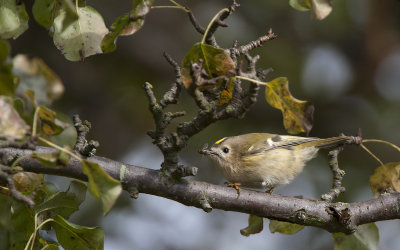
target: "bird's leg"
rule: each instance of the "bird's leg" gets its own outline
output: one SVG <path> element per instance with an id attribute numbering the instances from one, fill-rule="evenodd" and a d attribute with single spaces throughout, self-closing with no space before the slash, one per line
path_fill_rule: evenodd
<path id="1" fill-rule="evenodd" d="M 271 188 L 265 192 L 269 194 L 271 195 L 273 193 L 274 189 L 274 188 Z"/>
<path id="2" fill-rule="evenodd" d="M 240 185 L 242 184 L 238 183 L 231 183 L 225 182 L 224 184 L 228 186 L 226 187 L 229 187 L 234 188 L 237 192 L 238 195 L 237 198 L 238 199 L 240 195 Z"/>

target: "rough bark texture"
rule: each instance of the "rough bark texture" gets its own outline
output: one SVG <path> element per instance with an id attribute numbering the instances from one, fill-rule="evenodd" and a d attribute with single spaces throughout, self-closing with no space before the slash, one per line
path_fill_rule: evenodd
<path id="1" fill-rule="evenodd" d="M 353 233 L 358 225 L 379 221 L 400 218 L 400 194 L 386 194 L 372 200 L 353 203 L 335 203 L 288 197 L 243 189 L 238 199 L 235 189 L 183 178 L 179 181 L 171 177 L 163 176 L 162 172 L 126 164 L 101 157 L 95 156 L 87 159 L 97 163 L 114 178 L 122 182 L 125 190 L 136 196 L 137 192 L 150 194 L 170 199 L 186 205 L 200 208 L 207 212 L 216 209 L 246 213 L 278 220 L 285 221 L 322 228 L 330 232 L 336 232 Z M 41 165 L 36 159 L 24 158 L 19 163 L 25 171 L 70 177 L 87 182 L 87 178 L 82 172 L 80 162 L 72 158 L 67 166 L 60 168 L 51 168 Z M 57 149 L 38 147 L 35 151 L 28 149 L 0 148 L 0 157 L 13 155 L 18 156 L 28 155 L 34 152 L 39 153 L 51 153 Z M 120 180 L 121 169 L 125 169 L 124 178 Z"/>

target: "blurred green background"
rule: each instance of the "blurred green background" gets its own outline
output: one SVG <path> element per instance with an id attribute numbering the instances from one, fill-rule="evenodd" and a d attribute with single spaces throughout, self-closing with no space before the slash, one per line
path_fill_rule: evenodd
<path id="1" fill-rule="evenodd" d="M 400 117 L 400 2 L 395 0 L 378 1 L 364 0 L 333 1 L 333 12 L 323 21 L 312 20 L 310 12 L 299 12 L 290 7 L 287 0 L 239 1 L 241 7 L 226 20 L 230 27 L 217 31 L 216 38 L 220 45 L 227 48 L 237 39 L 240 45 L 262 36 L 271 28 L 279 37 L 250 52 L 261 56 L 257 67 L 274 69 L 267 80 L 282 76 L 288 77 L 291 91 L 296 98 L 313 102 L 315 106 L 314 123 L 310 136 L 329 137 L 343 133 L 354 136 L 360 127 L 365 138 L 379 138 L 400 145 L 399 123 Z M 201 41 L 201 36 L 193 28 L 184 12 L 173 9 L 154 9 L 147 15 L 143 28 L 132 36 L 119 38 L 116 52 L 89 57 L 82 62 L 68 62 L 58 51 L 44 28 L 31 19 L 29 30 L 11 42 L 13 56 L 21 53 L 42 58 L 62 79 L 66 88 L 64 96 L 55 103 L 55 109 L 69 115 L 77 114 L 93 123 L 90 137 L 100 142 L 99 155 L 129 163 L 157 169 L 162 161 L 161 154 L 145 134 L 154 127 L 142 86 L 145 81 L 151 82 L 158 97 L 168 89 L 175 78 L 173 69 L 161 55 L 166 52 L 179 62 L 194 43 Z M 106 249 L 285 249 L 296 244 L 297 249 L 333 249 L 333 241 L 329 233 L 315 228 L 307 228 L 293 236 L 270 234 L 267 227 L 260 234 L 246 238 L 240 235 L 239 230 L 247 225 L 247 215 L 217 211 L 207 214 L 195 208 L 186 207 L 175 202 L 142 194 L 138 200 L 131 200 L 126 193 L 107 217 L 102 218 L 98 200 L 89 199 L 73 220 L 86 225 L 102 225 L 106 230 Z M 224 181 L 209 160 L 201 157 L 196 151 L 205 143 L 211 143 L 223 137 L 251 132 L 266 132 L 284 134 L 281 112 L 267 105 L 261 90 L 258 102 L 242 120 L 229 120 L 216 123 L 192 138 L 179 157 L 185 164 L 200 167 L 197 179 L 221 185 Z M 359 201 L 373 198 L 367 180 L 379 164 L 358 147 L 348 147 L 340 156 L 340 165 L 346 172 L 344 183 L 347 191 L 340 199 L 347 202 Z M 331 174 L 327 165 L 326 152 L 322 152 L 292 184 L 276 190 L 279 194 L 318 197 L 331 187 Z M 182 5 L 189 6 L 204 27 L 219 10 L 230 5 L 231 1 L 179 1 Z M 101 12 L 108 27 L 117 16 L 129 11 L 132 1 L 86 1 L 91 6 Z M 398 241 L 396 236 L 400 230 L 398 221 L 378 222 L 381 234 L 380 249 L 394 249 Z M 399 161 L 399 153 L 384 145 L 369 146 L 384 162 Z M 180 105 L 173 109 L 186 110 L 189 115 L 178 120 L 182 122 L 196 114 L 194 102 L 183 92 Z M 66 185 L 62 178 L 49 178 L 62 186 Z M 27 1 L 27 11 L 31 10 L 32 1 Z M 165 5 L 168 1 L 155 1 L 157 5 Z"/>

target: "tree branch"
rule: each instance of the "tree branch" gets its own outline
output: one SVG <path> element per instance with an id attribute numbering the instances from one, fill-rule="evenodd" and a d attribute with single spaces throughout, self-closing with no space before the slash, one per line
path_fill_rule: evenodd
<path id="1" fill-rule="evenodd" d="M 158 171 L 125 164 L 102 157 L 94 156 L 86 159 L 97 163 L 111 176 L 118 180 L 122 169 L 126 169 L 122 183 L 125 190 L 137 196 L 138 192 L 150 194 L 174 200 L 188 206 L 194 206 L 208 212 L 213 208 L 228 211 L 235 211 L 283 221 L 321 228 L 331 232 L 353 233 L 358 225 L 385 220 L 400 219 L 400 193 L 386 194 L 372 200 L 353 203 L 334 203 L 322 201 L 318 201 L 288 197 L 243 189 L 239 199 L 235 190 L 227 187 L 186 179 L 177 180 L 163 175 Z M 72 158 L 67 166 L 60 168 L 51 168 L 41 165 L 38 160 L 27 157 L 20 160 L 19 164 L 25 171 L 70 177 L 86 181 L 87 177 L 82 172 L 80 162 Z M 44 147 L 38 147 L 35 151 L 27 149 L 5 148 L 0 148 L 0 157 L 15 155 L 21 156 L 35 153 L 52 153 L 56 149 Z M 122 164 L 127 167 L 122 168 Z"/>
<path id="2" fill-rule="evenodd" d="M 342 180 L 345 174 L 344 170 L 340 170 L 338 163 L 338 154 L 343 150 L 343 146 L 340 146 L 334 149 L 335 150 L 330 151 L 328 155 L 330 159 L 329 164 L 329 168 L 330 166 L 333 175 L 333 179 L 332 188 L 325 194 L 321 195 L 321 199 L 325 201 L 329 201 L 330 202 L 337 198 L 340 194 L 345 192 L 346 188 L 342 186 Z"/>

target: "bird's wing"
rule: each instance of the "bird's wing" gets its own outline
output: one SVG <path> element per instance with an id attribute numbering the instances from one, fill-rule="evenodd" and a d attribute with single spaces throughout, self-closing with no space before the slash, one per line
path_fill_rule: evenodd
<path id="1" fill-rule="evenodd" d="M 319 138 L 307 137 L 303 137 L 283 135 L 275 135 L 267 139 L 264 138 L 255 143 L 250 146 L 249 146 L 248 150 L 243 152 L 242 154 L 243 156 L 250 155 L 258 154 L 267 151 L 280 148 L 291 150 L 293 146 L 296 146 L 305 143 L 313 141 L 320 140 Z"/>

